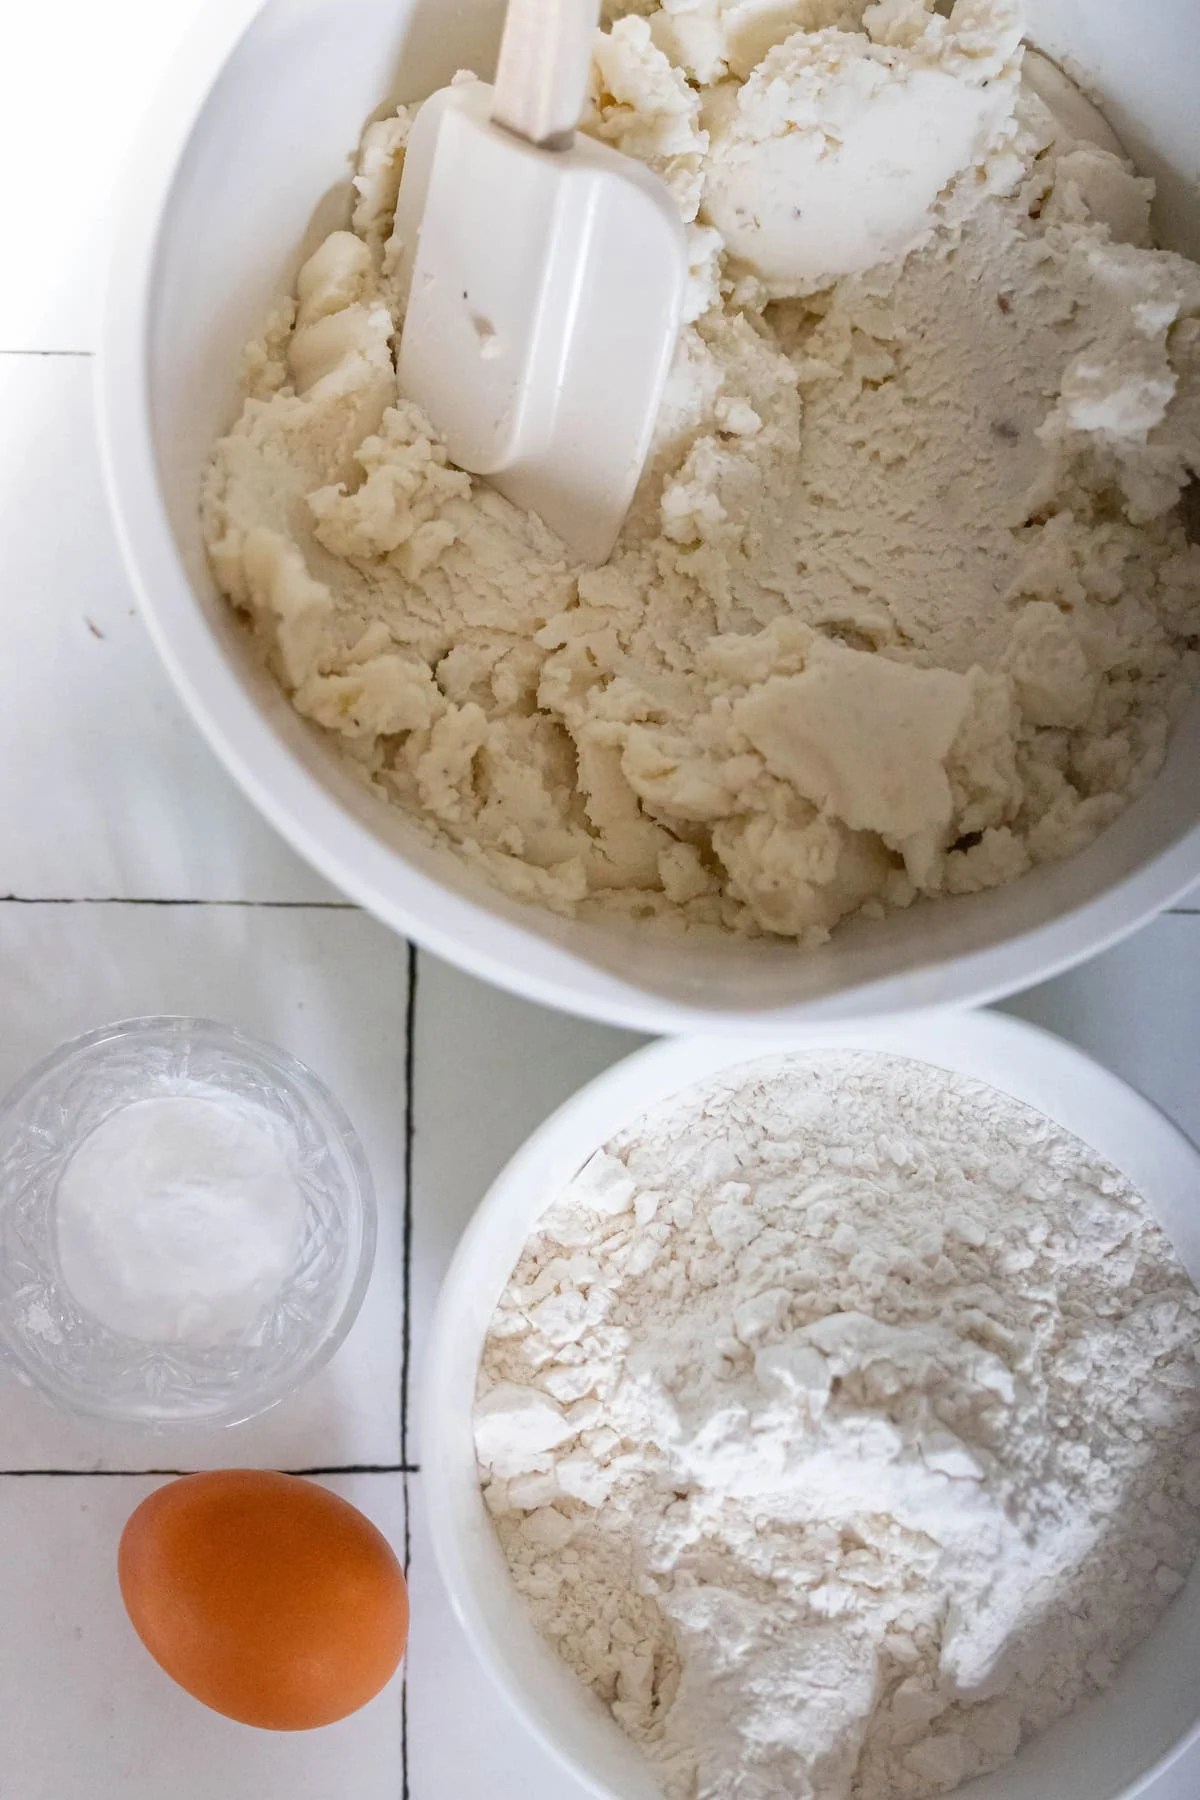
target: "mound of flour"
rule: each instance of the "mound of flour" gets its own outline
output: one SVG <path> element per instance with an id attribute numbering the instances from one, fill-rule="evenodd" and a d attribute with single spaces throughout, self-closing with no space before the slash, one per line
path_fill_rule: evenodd
<path id="1" fill-rule="evenodd" d="M 495 1312 L 480 1373 L 475 1432 L 487 1502 L 514 1579 L 542 1632 L 654 1763 L 668 1795 L 711 1800 L 921 1800 L 1007 1761 L 1025 1740 L 1104 1685 L 1179 1589 L 1200 1543 L 1200 1299 L 1169 1244 L 1123 1176 L 1043 1116 L 979 1084 L 899 1058 L 829 1054 L 756 1063 L 657 1108 L 596 1155 L 542 1220 Z"/>

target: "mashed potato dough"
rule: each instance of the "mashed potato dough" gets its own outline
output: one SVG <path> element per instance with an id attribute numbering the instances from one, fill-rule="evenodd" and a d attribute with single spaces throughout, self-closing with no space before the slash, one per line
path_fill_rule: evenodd
<path id="1" fill-rule="evenodd" d="M 599 911 L 820 943 L 843 917 L 995 886 L 1088 843 L 1143 789 L 1160 765 L 1172 722 L 1200 676 L 1200 549 L 1187 542 L 1179 500 L 1200 466 L 1200 267 L 1150 246 L 1151 185 L 1136 175 L 1098 114 L 1022 42 L 1021 0 L 958 0 L 947 16 L 916 0 L 666 0 L 662 7 L 613 4 L 596 45 L 587 129 L 660 173 L 691 234 L 690 302 L 649 465 L 616 552 L 603 568 L 577 567 L 543 524 L 451 465 L 429 424 L 397 388 L 394 208 L 411 114 L 404 108 L 365 131 L 352 223 L 318 248 L 246 357 L 244 412 L 214 452 L 203 503 L 216 576 L 301 713 L 337 737 L 376 790 L 510 893 L 567 913 Z"/>

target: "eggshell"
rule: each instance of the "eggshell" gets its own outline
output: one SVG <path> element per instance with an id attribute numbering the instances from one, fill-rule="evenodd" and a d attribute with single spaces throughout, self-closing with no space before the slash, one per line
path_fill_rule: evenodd
<path id="1" fill-rule="evenodd" d="M 118 1578 L 129 1617 L 147 1649 L 171 1678 L 208 1707 L 246 1724 L 273 1730 L 301 1730 L 332 1723 L 368 1703 L 393 1676 L 404 1654 L 408 1627 L 408 1596 L 401 1566 L 383 1535 L 356 1507 L 314 1483 L 282 1474 L 239 1470 L 186 1476 L 159 1489 L 138 1507 L 124 1529 L 118 1555 Z"/>

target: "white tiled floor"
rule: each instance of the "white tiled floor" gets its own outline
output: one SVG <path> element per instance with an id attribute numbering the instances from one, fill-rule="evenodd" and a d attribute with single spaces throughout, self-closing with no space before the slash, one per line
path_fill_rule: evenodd
<path id="1" fill-rule="evenodd" d="M 417 1391 L 435 1287 L 461 1227 L 487 1182 L 529 1129 L 579 1084 L 637 1041 L 625 1034 L 553 1017 L 496 993 L 405 947 L 335 898 L 259 822 L 229 784 L 172 697 L 136 618 L 104 510 L 92 437 L 89 358 L 93 346 L 109 182 L 149 84 L 200 0 L 114 0 L 100 8 L 73 0 L 56 7 L 0 7 L 0 210 L 21 271 L 0 281 L 0 558 L 5 594 L 5 700 L 0 712 L 0 897 L 0 1018 L 0 1087 L 61 1037 L 119 1014 L 171 1009 L 213 1012 L 277 1040 L 313 1064 L 341 1094 L 368 1145 L 381 1196 L 378 1268 L 360 1321 L 332 1364 L 296 1402 L 228 1437 L 161 1442 L 68 1422 L 0 1373 L 0 1800 L 455 1800 L 578 1800 L 579 1792 L 529 1743 L 472 1661 L 431 1564 L 424 1522 L 418 1419 L 401 1438 L 402 1369 L 408 1347 L 410 1397 Z M 325 1733 L 280 1739 L 248 1732 L 202 1711 L 161 1677 L 132 1637 L 115 1592 L 114 1555 L 121 1524 L 152 1482 L 146 1471 L 216 1462 L 321 1470 L 412 1553 L 413 1626 L 404 1721 L 398 1683 L 356 1719 Z M 1088 967 L 1013 1001 L 1011 1009 L 1076 1038 L 1200 1134 L 1200 890 L 1178 911 Z M 1155 1786 L 1152 1800 L 1196 1800 L 1199 1756 Z M 406 1103 L 412 1078 L 412 1192 L 404 1193 Z M 411 997 L 414 1034 L 411 1059 L 404 1031 Z"/>
<path id="2" fill-rule="evenodd" d="M 12 261 L 0 289 L 0 352 L 89 352 L 96 348 L 98 290 L 104 276 L 112 189 L 126 158 L 146 99 L 205 0 L 120 0 L 106 6 L 71 0 L 59 5 L 26 5 L 10 0 L 0 12 L 0 175 L 3 184 L 5 229 Z"/>

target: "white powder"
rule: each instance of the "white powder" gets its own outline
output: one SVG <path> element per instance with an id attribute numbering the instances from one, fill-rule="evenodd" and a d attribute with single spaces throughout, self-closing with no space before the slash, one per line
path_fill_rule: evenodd
<path id="1" fill-rule="evenodd" d="M 748 1800 L 919 1800 L 1006 1762 L 1023 1741 L 1103 1686 L 1181 1586 L 1200 1543 L 1200 1299 L 1166 1239 L 1123 1176 L 1045 1117 L 980 1084 L 898 1058 L 831 1054 L 756 1063 L 661 1106 L 599 1152 L 546 1215 L 501 1298 L 481 1366 L 476 1430 L 486 1498 L 515 1581 L 542 1631 L 654 1762 L 669 1796 Z"/>
<path id="2" fill-rule="evenodd" d="M 128 1105 L 109 1115 L 85 1140 L 65 1168 L 56 1195 L 57 1244 L 63 1279 L 79 1305 L 111 1330 L 149 1342 L 214 1343 L 245 1330 L 258 1319 L 293 1267 L 302 1237 L 304 1206 L 288 1159 L 285 1128 L 266 1109 L 225 1093 L 156 1098 Z"/>

